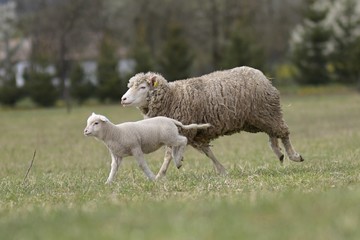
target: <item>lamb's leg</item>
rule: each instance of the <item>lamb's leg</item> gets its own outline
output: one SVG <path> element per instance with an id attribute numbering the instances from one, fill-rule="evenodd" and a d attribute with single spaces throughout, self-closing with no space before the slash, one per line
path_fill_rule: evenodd
<path id="1" fill-rule="evenodd" d="M 226 175 L 227 173 L 225 169 L 222 164 L 218 161 L 211 150 L 209 146 L 205 146 L 207 147 L 201 147 L 201 151 L 208 157 L 211 159 L 218 173 L 222 175 Z"/>
<path id="2" fill-rule="evenodd" d="M 122 158 L 116 156 L 111 152 L 110 152 L 112 160 L 111 165 L 111 170 L 109 174 L 108 178 L 106 182 L 106 184 L 110 184 L 113 180 L 117 172 L 122 160 Z"/>
<path id="3" fill-rule="evenodd" d="M 269 139 L 269 143 L 271 148 L 276 155 L 280 161 L 282 163 L 283 163 L 284 155 L 281 151 L 281 147 L 280 149 L 278 142 L 278 138 L 274 137 L 271 137 L 270 135 Z"/>
<path id="4" fill-rule="evenodd" d="M 187 144 L 187 138 L 183 136 L 178 136 L 177 141 L 173 146 L 172 148 L 172 152 L 173 158 L 177 168 L 179 169 L 182 165 L 182 162 L 181 162 L 185 148 Z"/>
<path id="5" fill-rule="evenodd" d="M 142 150 L 138 148 L 134 149 L 132 151 L 133 156 L 135 157 L 137 161 L 139 166 L 150 180 L 155 180 L 155 176 L 148 166 L 144 158 L 144 156 Z"/>
<path id="6" fill-rule="evenodd" d="M 298 162 L 300 162 L 304 161 L 304 160 L 300 154 L 295 151 L 290 141 L 289 136 L 288 134 L 286 137 L 281 138 L 282 142 L 284 146 L 288 156 L 290 160 Z"/>
<path id="7" fill-rule="evenodd" d="M 165 149 L 165 154 L 163 163 L 157 175 L 156 174 L 156 179 L 159 179 L 165 176 L 168 168 L 171 161 L 172 155 L 172 148 L 166 146 Z"/>

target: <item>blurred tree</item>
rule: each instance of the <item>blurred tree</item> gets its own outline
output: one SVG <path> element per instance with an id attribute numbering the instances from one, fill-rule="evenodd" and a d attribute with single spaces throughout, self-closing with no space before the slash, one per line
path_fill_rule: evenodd
<path id="1" fill-rule="evenodd" d="M 141 19 L 136 25 L 136 31 L 137 29 L 136 35 L 135 44 L 133 47 L 132 54 L 134 59 L 136 63 L 134 71 L 136 72 L 134 73 L 143 72 L 147 72 L 153 70 L 153 60 L 154 56 L 152 55 L 149 47 L 146 41 L 145 32 L 145 28 L 144 24 Z"/>
<path id="2" fill-rule="evenodd" d="M 12 39 L 16 35 L 18 31 L 16 25 L 18 20 L 16 12 L 16 4 L 13 0 L 0 5 L 0 54 L 2 55 L 0 61 L 0 67 L 3 71 L 3 76 L 1 80 L 5 85 L 9 86 L 13 83 L 6 83 L 6 81 L 13 81 L 13 66 L 15 62 L 13 58 L 17 51 L 21 43 L 21 41 L 15 45 L 10 43 Z"/>
<path id="3" fill-rule="evenodd" d="M 357 65 L 355 66 L 360 66 L 360 37 L 357 37 L 356 41 L 354 45 L 353 54 L 352 53 L 353 62 L 357 64 Z M 360 71 L 359 67 L 355 68 L 354 79 L 357 79 L 357 88 L 359 92 L 360 90 Z"/>
<path id="4" fill-rule="evenodd" d="M 118 70 L 118 60 L 116 56 L 116 46 L 111 38 L 109 33 L 105 32 L 99 46 L 99 52 L 97 69 L 98 89 L 97 87 L 99 100 L 103 102 L 108 101 L 119 101 L 124 91 L 122 82 L 119 75 Z"/>
<path id="5" fill-rule="evenodd" d="M 245 66 L 243 65 L 250 66 L 256 68 L 262 69 L 264 65 L 265 59 L 264 53 L 260 47 L 256 43 L 256 41 L 252 40 L 249 33 L 244 32 L 246 31 L 241 31 L 242 27 L 238 23 L 237 26 L 233 31 L 231 35 L 229 43 L 225 49 L 222 63 L 222 67 L 227 69 L 240 66 Z"/>
<path id="6" fill-rule="evenodd" d="M 159 58 L 159 66 L 165 78 L 170 81 L 187 78 L 190 76 L 191 69 L 193 61 L 193 55 L 185 37 L 183 34 L 183 30 L 181 26 L 177 23 L 170 23 L 168 29 L 166 38 L 161 54 Z"/>
<path id="7" fill-rule="evenodd" d="M 1 57 L 3 57 L 0 61 L 0 68 L 2 72 L 0 79 L 0 103 L 9 106 L 14 106 L 18 100 L 22 97 L 23 93 L 22 89 L 17 86 L 16 79 L 16 75 L 14 72 L 14 66 L 15 62 L 14 57 L 21 43 L 21 41 L 15 45 L 10 43 L 12 39 L 16 34 L 17 30 L 16 25 L 17 23 L 16 4 L 13 0 L 5 3 L 0 4 L 0 53 Z"/>
<path id="8" fill-rule="evenodd" d="M 25 79 L 25 90 L 27 95 L 38 105 L 44 107 L 50 107 L 54 106 L 59 96 L 59 92 L 58 91 L 52 82 L 53 76 L 44 70 L 39 67 L 32 69 L 26 74 Z"/>
<path id="9" fill-rule="evenodd" d="M 212 43 L 211 48 L 212 65 L 216 70 L 220 65 L 222 57 L 222 49 L 220 37 L 221 33 L 220 26 L 220 10 L 220 3 L 216 0 L 210 0 L 209 3 L 209 12 L 208 12 L 210 16 L 209 18 L 211 29 L 210 31 Z"/>
<path id="10" fill-rule="evenodd" d="M 70 67 L 69 62 L 74 55 L 78 55 L 90 41 L 95 41 L 91 34 L 99 28 L 95 27 L 102 22 L 102 0 L 96 0 L 89 1 L 83 0 L 54 0 L 50 1 L 38 0 L 34 0 L 30 3 L 26 0 L 18 0 L 19 5 L 19 9 L 22 13 L 22 27 L 27 34 L 32 38 L 32 57 L 31 61 L 35 62 L 39 61 L 38 57 L 41 56 L 56 67 L 57 71 L 57 75 L 60 80 L 59 88 L 62 96 L 66 104 L 69 113 L 70 109 L 70 99 L 68 78 Z"/>
<path id="11" fill-rule="evenodd" d="M 95 88 L 94 84 L 93 84 L 85 78 L 85 73 L 82 67 L 79 63 L 75 63 L 70 74 L 70 91 L 71 97 L 77 100 L 79 104 L 81 104 L 91 97 L 94 96 L 95 92 Z"/>
<path id="12" fill-rule="evenodd" d="M 199 0 L 187 1 L 165 0 L 120 0 L 94 0 L 90 1 L 82 0 L 17 0 L 22 18 L 22 26 L 33 43 L 33 51 L 42 51 L 47 58 L 56 66 L 63 85 L 68 81 L 70 67 L 69 62 L 74 61 L 74 55 L 81 58 L 82 54 L 89 56 L 92 48 L 87 48 L 88 43 L 96 44 L 103 28 L 110 29 L 122 47 L 122 57 L 136 57 L 137 67 L 136 71 L 146 71 L 154 67 L 158 61 L 157 57 L 162 55 L 163 46 L 166 41 L 167 26 L 170 21 L 178 21 L 182 26 L 184 35 L 193 55 L 193 66 L 191 74 L 201 74 L 218 69 L 222 66 L 224 56 L 227 52 L 227 44 L 232 36 L 234 24 L 239 19 L 244 22 L 242 31 L 251 32 L 251 39 L 263 50 L 267 63 L 275 64 L 283 60 L 284 54 L 287 49 L 289 30 L 300 21 L 300 15 L 297 10 L 301 6 L 307 3 L 300 0 L 257 0 L 213 0 L 209 1 Z M 92 59 L 96 58 L 94 53 L 90 55 Z M 141 27 L 139 31 L 139 23 L 141 23 Z"/>
<path id="13" fill-rule="evenodd" d="M 22 98 L 23 94 L 22 88 L 19 88 L 16 84 L 16 79 L 14 73 L 11 78 L 5 81 L 4 80 L 2 84 L 0 84 L 0 103 L 3 103 L 1 104 L 13 107 L 16 103 L 18 101 Z"/>
<path id="14" fill-rule="evenodd" d="M 349 84 L 353 84 L 360 80 L 360 36 L 359 29 L 360 23 L 359 10 L 360 4 L 355 0 L 343 0 L 337 2 L 336 9 L 339 11 L 334 14 L 333 18 L 335 22 L 334 27 L 334 44 L 331 56 L 332 65 L 336 80 L 341 83 Z"/>
<path id="15" fill-rule="evenodd" d="M 328 9 L 323 7 L 315 0 L 307 0 L 308 5 L 306 7 L 304 14 L 304 23 L 294 31 L 293 36 L 291 59 L 297 70 L 296 81 L 301 84 L 314 84 L 312 85 L 326 84 L 330 82 L 330 77 L 327 69 L 329 61 L 328 62 L 329 56 L 329 41 L 332 35 L 330 28 L 326 26 L 324 22 L 328 13 Z"/>

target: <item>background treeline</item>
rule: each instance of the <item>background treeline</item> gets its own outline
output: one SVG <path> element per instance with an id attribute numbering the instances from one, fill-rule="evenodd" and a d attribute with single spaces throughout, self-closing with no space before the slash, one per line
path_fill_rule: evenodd
<path id="1" fill-rule="evenodd" d="M 187 1 L 165 0 L 25 0 L 11 1 L 1 0 L 0 5 L 0 57 L 0 100 L 2 104 L 12 106 L 25 96 L 40 106 L 52 106 L 61 98 L 69 108 L 73 102 L 83 103 L 90 98 L 95 98 L 102 102 L 118 101 L 126 89 L 127 80 L 135 73 L 145 71 L 159 71 L 170 81 L 199 75 L 213 71 L 246 65 L 261 69 L 278 85 L 318 85 L 335 83 L 344 84 L 354 87 L 360 85 L 360 3 L 356 0 L 272 0 L 195 0 Z M 91 76 L 86 71 L 85 63 L 93 63 L 95 70 Z M 17 65 L 20 61 L 24 62 L 25 69 L 20 78 Z"/>

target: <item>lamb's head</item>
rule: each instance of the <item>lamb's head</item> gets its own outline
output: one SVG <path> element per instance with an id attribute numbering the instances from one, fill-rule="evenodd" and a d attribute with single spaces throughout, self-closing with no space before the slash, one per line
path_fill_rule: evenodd
<path id="1" fill-rule="evenodd" d="M 151 91 L 164 84 L 167 84 L 167 82 L 160 74 L 149 72 L 145 74 L 143 73 L 139 73 L 132 77 L 129 81 L 128 86 L 128 90 L 122 97 L 121 102 L 123 106 L 130 106 L 141 107 L 143 108 L 148 106 L 148 102 L 149 98 L 148 97 Z"/>
<path id="2" fill-rule="evenodd" d="M 86 128 L 84 130 L 84 135 L 87 136 L 101 137 L 102 127 L 110 121 L 104 116 L 93 113 L 92 114 L 88 119 Z"/>

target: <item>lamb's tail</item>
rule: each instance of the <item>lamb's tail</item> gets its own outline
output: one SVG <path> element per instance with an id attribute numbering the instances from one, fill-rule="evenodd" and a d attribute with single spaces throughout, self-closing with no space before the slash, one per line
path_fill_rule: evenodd
<path id="1" fill-rule="evenodd" d="M 180 127 L 184 129 L 203 129 L 207 128 L 211 126 L 212 125 L 208 123 L 204 124 L 193 124 L 185 125 L 180 122 L 176 120 L 172 119 L 175 124 Z"/>

